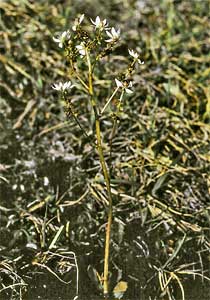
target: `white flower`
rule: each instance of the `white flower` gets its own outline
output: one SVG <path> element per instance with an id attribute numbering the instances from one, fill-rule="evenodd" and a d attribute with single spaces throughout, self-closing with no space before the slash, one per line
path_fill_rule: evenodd
<path id="1" fill-rule="evenodd" d="M 49 185 L 49 181 L 48 177 L 45 176 L 44 179 L 44 186 L 48 186 Z"/>
<path id="2" fill-rule="evenodd" d="M 118 88 L 123 87 L 123 83 L 117 79 L 115 79 L 116 84 Z"/>
<path id="3" fill-rule="evenodd" d="M 136 61 L 140 64 L 144 64 L 144 61 L 141 61 L 139 58 L 139 54 L 133 50 L 132 49 L 128 49 L 129 54 L 133 57 L 135 61 Z"/>
<path id="4" fill-rule="evenodd" d="M 144 63 L 144 61 L 142 61 L 139 59 L 137 60 L 139 64 L 143 65 Z"/>
<path id="5" fill-rule="evenodd" d="M 76 46 L 76 47 L 78 51 L 81 56 L 85 56 L 86 54 L 86 49 L 84 43 L 80 43 L 82 44 Z"/>
<path id="6" fill-rule="evenodd" d="M 115 28 L 112 27 L 111 30 L 111 32 L 107 31 L 106 32 L 109 38 L 110 36 L 110 39 L 106 40 L 105 41 L 109 43 L 111 42 L 115 42 L 119 39 L 120 35 L 120 30 L 119 28 L 116 32 Z"/>
<path id="7" fill-rule="evenodd" d="M 93 25 L 95 25 L 95 29 L 100 29 L 102 30 L 108 26 L 107 20 L 105 19 L 102 21 L 101 21 L 99 16 L 97 16 L 94 22 L 92 19 L 90 19 Z"/>
<path id="8" fill-rule="evenodd" d="M 67 31 L 65 31 L 57 38 L 53 37 L 53 40 L 57 43 L 58 43 L 60 48 L 62 48 L 66 40 L 70 39 L 70 33 L 68 29 Z"/>
<path id="9" fill-rule="evenodd" d="M 132 88 L 133 85 L 131 81 L 129 83 L 125 82 L 124 83 L 120 81 L 117 79 L 115 79 L 115 83 L 116 81 L 117 88 L 123 88 L 121 89 L 125 90 L 125 92 L 129 94 L 133 93 L 133 91 L 129 88 Z"/>
<path id="10" fill-rule="evenodd" d="M 74 24 L 72 27 L 72 30 L 75 31 L 76 31 L 78 26 L 82 23 L 83 20 L 85 15 L 83 13 L 80 17 L 75 19 Z"/>
<path id="11" fill-rule="evenodd" d="M 138 53 L 131 49 L 128 49 L 129 54 L 130 54 L 133 58 L 138 59 L 139 56 Z"/>
<path id="12" fill-rule="evenodd" d="M 128 89 L 133 87 L 133 83 L 130 81 L 127 87 L 128 88 L 125 88 L 126 93 L 129 93 L 130 94 L 134 92 L 130 89 Z"/>
<path id="13" fill-rule="evenodd" d="M 58 91 L 60 91 L 64 92 L 65 90 L 69 90 L 75 86 L 73 85 L 72 85 L 71 81 L 69 81 L 64 83 L 60 82 L 58 84 L 54 83 L 56 84 L 52 85 L 52 88 Z"/>

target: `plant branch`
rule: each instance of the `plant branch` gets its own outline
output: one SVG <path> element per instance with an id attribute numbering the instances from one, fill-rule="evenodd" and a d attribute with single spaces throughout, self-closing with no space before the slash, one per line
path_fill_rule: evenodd
<path id="1" fill-rule="evenodd" d="M 91 102 L 93 109 L 95 117 L 95 124 L 97 143 L 97 148 L 99 156 L 100 163 L 102 168 L 105 181 L 106 185 L 109 203 L 108 214 L 108 220 L 106 230 L 105 250 L 104 259 L 104 286 L 103 284 L 104 290 L 104 296 L 107 296 L 109 291 L 109 282 L 108 284 L 109 276 L 108 277 L 109 269 L 109 265 L 110 243 L 111 230 L 112 220 L 112 199 L 110 183 L 110 178 L 109 174 L 104 157 L 103 149 L 102 146 L 101 133 L 100 124 L 100 120 L 98 112 L 96 105 L 96 101 L 94 97 L 93 84 L 93 79 L 92 67 L 88 50 L 86 48 L 86 54 L 88 66 L 89 74 L 89 91 Z"/>

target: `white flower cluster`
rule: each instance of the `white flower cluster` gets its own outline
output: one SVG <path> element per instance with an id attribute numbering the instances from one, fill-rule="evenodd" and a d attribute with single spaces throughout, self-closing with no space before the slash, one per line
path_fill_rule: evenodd
<path id="1" fill-rule="evenodd" d="M 133 50 L 129 49 L 128 50 L 128 51 L 131 57 L 132 56 L 133 57 L 135 61 L 136 61 L 140 64 L 144 64 L 144 61 L 141 61 L 139 57 L 139 54 Z"/>
<path id="2" fill-rule="evenodd" d="M 110 28 L 108 28 L 108 24 L 106 19 L 102 20 L 101 20 L 99 16 L 97 16 L 95 21 L 94 21 L 91 19 L 90 19 L 92 23 L 95 27 L 95 30 L 100 29 L 98 30 L 102 30 L 101 31 L 105 29 L 107 34 L 109 38 L 108 40 L 104 40 L 108 43 L 112 43 L 117 41 L 120 37 L 120 29 L 117 30 L 117 32 L 113 26 L 110 30 Z"/>
<path id="3" fill-rule="evenodd" d="M 132 88 L 133 85 L 131 81 L 127 84 L 125 81 L 125 83 L 121 81 L 120 81 L 117 79 L 115 79 L 116 84 L 118 89 L 121 88 L 124 90 L 125 90 L 125 92 L 129 94 L 133 93 L 133 91 L 129 88 Z"/>
<path id="4" fill-rule="evenodd" d="M 114 27 L 110 28 L 108 28 L 108 23 L 106 19 L 103 20 L 102 21 L 98 15 L 95 20 L 94 22 L 91 18 L 90 20 L 93 25 L 94 25 L 96 31 L 97 30 L 101 31 L 105 30 L 107 35 L 110 38 L 106 40 L 104 40 L 108 43 L 113 43 L 118 41 L 120 37 L 120 29 L 116 30 Z M 68 30 L 66 30 L 57 37 L 53 37 L 53 40 L 58 44 L 60 48 L 63 48 L 64 45 L 66 41 L 67 41 L 71 38 L 70 31 Z M 78 18 L 76 18 L 72 27 L 73 32 L 74 31 L 78 31 L 77 30 L 83 21 L 85 15 L 83 14 Z M 81 56 L 85 56 L 85 52 L 84 45 L 82 44 L 76 47 L 78 50 Z"/>
<path id="5" fill-rule="evenodd" d="M 81 56 L 85 56 L 86 54 L 86 50 L 85 45 L 86 44 L 82 43 L 81 44 L 76 46 L 76 48 L 78 51 L 80 55 Z"/>
<path id="6" fill-rule="evenodd" d="M 115 41 L 119 40 L 120 36 L 120 29 L 119 29 L 116 31 L 114 27 L 112 27 L 110 32 L 108 31 L 106 32 L 109 38 L 110 39 L 106 40 L 106 42 L 110 43 L 117 42 Z"/>
<path id="7" fill-rule="evenodd" d="M 76 31 L 78 27 L 79 27 L 83 20 L 85 15 L 83 13 L 79 18 L 75 19 L 74 24 L 72 27 L 72 30 L 75 31 Z"/>
<path id="8" fill-rule="evenodd" d="M 99 16 L 97 16 L 94 22 L 92 19 L 90 19 L 92 23 L 95 27 L 95 30 L 99 29 L 100 30 L 108 29 L 107 26 L 108 28 L 108 24 L 106 19 L 105 19 L 102 21 L 101 21 Z"/>
<path id="9" fill-rule="evenodd" d="M 57 84 L 56 83 L 52 85 L 52 88 L 58 91 L 59 91 L 63 92 L 71 89 L 75 86 L 70 82 L 72 81 L 69 81 L 64 83 L 60 82 Z"/>
<path id="10" fill-rule="evenodd" d="M 103 20 L 102 21 L 98 15 L 95 20 L 95 21 L 91 19 L 90 20 L 94 27 L 95 31 L 100 32 L 104 31 L 105 29 L 105 32 L 109 39 L 105 39 L 106 44 L 107 43 L 111 43 L 111 44 L 115 43 L 119 40 L 120 36 L 120 29 L 115 29 L 114 27 L 108 28 L 108 23 L 106 19 Z M 115 79 L 116 85 L 117 86 L 115 91 L 114 94 L 120 89 L 124 92 L 129 94 L 133 93 L 132 88 L 132 82 L 122 81 Z M 66 30 L 57 37 L 53 37 L 53 40 L 57 43 L 60 48 L 63 48 L 71 37 L 70 32 L 69 30 Z M 58 91 L 64 92 L 71 89 L 75 86 L 69 81 L 64 83 L 60 82 L 56 84 L 52 85 L 52 88 Z M 86 46 L 84 42 L 82 42 L 78 45 L 76 45 L 76 48 L 80 56 L 83 57 L 87 55 L 87 50 Z M 144 62 L 140 60 L 139 55 L 138 53 L 131 49 L 128 49 L 129 54 L 132 58 L 134 63 L 137 62 L 140 64 L 144 64 Z M 76 18 L 72 27 L 72 31 L 77 31 L 79 28 L 84 19 L 84 15 L 83 13 L 80 17 Z"/>
<path id="11" fill-rule="evenodd" d="M 59 36 L 57 38 L 53 37 L 53 39 L 57 44 L 58 42 L 59 47 L 62 48 L 65 42 L 70 39 L 70 31 L 68 30 L 66 31 L 65 31 Z"/>

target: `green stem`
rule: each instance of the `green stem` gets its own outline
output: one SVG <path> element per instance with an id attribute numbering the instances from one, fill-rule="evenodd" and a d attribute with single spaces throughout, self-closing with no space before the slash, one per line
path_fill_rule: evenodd
<path id="1" fill-rule="evenodd" d="M 86 54 L 89 72 L 89 93 L 91 98 L 91 102 L 93 109 L 95 117 L 95 124 L 97 143 L 97 148 L 99 156 L 100 163 L 102 168 L 105 181 L 106 185 L 109 203 L 108 212 L 108 220 L 106 230 L 105 250 L 104 259 L 104 291 L 104 295 L 107 296 L 109 291 L 109 281 L 108 283 L 109 277 L 108 275 L 109 271 L 109 265 L 110 243 L 111 230 L 112 220 L 112 199 L 110 181 L 109 173 L 105 162 L 103 150 L 102 146 L 101 133 L 100 124 L 100 120 L 98 112 L 96 105 L 96 101 L 94 97 L 93 88 L 93 82 L 92 78 L 93 74 L 92 71 L 92 67 L 89 54 L 86 48 Z"/>
<path id="2" fill-rule="evenodd" d="M 66 96 L 64 95 L 66 94 L 63 94 L 63 98 L 66 104 L 66 110 L 68 117 L 69 115 L 73 116 L 73 118 L 74 120 L 81 130 L 84 136 L 85 136 L 89 139 L 90 138 L 88 134 L 86 132 L 82 125 L 80 123 L 77 117 L 75 112 L 73 110 L 72 105 L 70 100 L 68 100 Z"/>
<path id="3" fill-rule="evenodd" d="M 120 87 L 117 87 L 111 96 L 108 100 L 105 105 L 101 111 L 101 114 L 103 114 L 103 113 L 106 109 L 109 104 L 117 92 L 119 88 Z"/>
<path id="4" fill-rule="evenodd" d="M 124 90 L 122 90 L 118 105 L 117 104 L 117 109 L 116 113 L 114 117 L 114 121 L 112 130 L 110 140 L 109 147 L 110 145 L 110 150 L 109 161 L 111 166 L 110 169 L 110 177 L 112 174 L 112 167 L 111 163 L 112 159 L 112 153 L 113 139 L 115 135 L 117 128 L 117 121 L 118 119 L 121 106 L 121 104 L 124 94 Z M 119 89 L 114 90 L 116 91 Z M 113 96 L 115 93 L 114 91 Z"/>
<path id="5" fill-rule="evenodd" d="M 72 71 L 77 79 L 79 80 L 82 85 L 86 90 L 87 92 L 89 89 L 88 85 L 84 82 L 78 73 L 74 66 L 74 64 L 70 58 L 70 62 Z"/>

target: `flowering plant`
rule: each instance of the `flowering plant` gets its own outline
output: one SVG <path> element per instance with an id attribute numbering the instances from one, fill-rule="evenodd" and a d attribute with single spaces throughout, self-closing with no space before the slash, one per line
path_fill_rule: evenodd
<path id="1" fill-rule="evenodd" d="M 67 116 L 73 116 L 76 122 L 85 135 L 90 138 L 79 119 L 78 115 L 75 113 L 69 93 L 74 86 L 88 96 L 90 101 L 94 117 L 95 133 L 96 142 L 92 141 L 92 145 L 96 148 L 104 178 L 109 206 L 108 209 L 108 220 L 106 230 L 105 252 L 104 259 L 104 272 L 102 280 L 103 282 L 104 295 L 107 295 L 109 290 L 108 281 L 109 265 L 110 242 L 112 219 L 112 194 L 110 184 L 110 173 L 107 161 L 105 160 L 101 130 L 102 117 L 109 107 L 111 111 L 111 115 L 113 122 L 113 126 L 110 143 L 110 149 L 117 127 L 117 120 L 119 119 L 122 108 L 122 102 L 125 95 L 131 95 L 133 92 L 133 84 L 131 80 L 132 73 L 135 69 L 136 64 L 143 64 L 139 57 L 139 55 L 136 51 L 129 49 L 130 60 L 127 66 L 123 71 L 119 71 L 116 77 L 108 81 L 109 85 L 113 90 L 103 101 L 96 92 L 95 84 L 96 78 L 96 72 L 97 68 L 103 67 L 104 59 L 114 52 L 120 41 L 120 29 L 110 28 L 106 19 L 102 20 L 97 16 L 95 20 L 90 19 L 89 27 L 87 26 L 84 14 L 75 20 L 71 30 L 66 30 L 57 37 L 52 38 L 60 48 L 64 49 L 67 60 L 70 66 L 71 81 L 55 83 L 52 88 L 60 92 L 66 104 L 66 110 Z M 120 97 L 116 100 L 117 105 L 111 105 L 114 97 L 118 96 Z M 102 84 L 100 90 L 106 89 Z M 110 158 L 111 156 L 111 148 L 110 150 Z"/>

